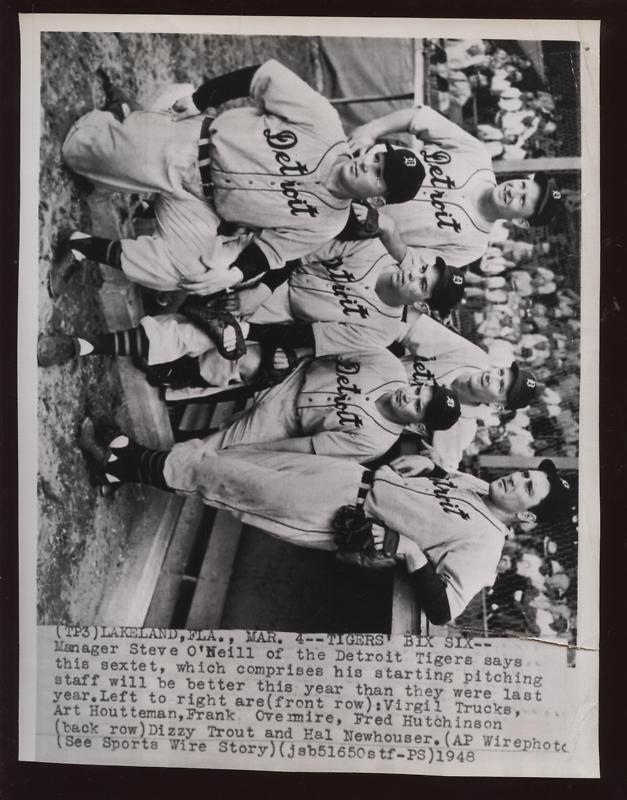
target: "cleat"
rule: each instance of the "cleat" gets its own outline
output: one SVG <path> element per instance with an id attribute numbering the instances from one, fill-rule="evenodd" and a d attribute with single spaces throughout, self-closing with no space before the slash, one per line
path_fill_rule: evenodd
<path id="1" fill-rule="evenodd" d="M 59 297 L 66 292 L 68 282 L 74 274 L 79 268 L 81 263 L 86 257 L 83 253 L 72 249 L 71 244 L 72 240 L 90 238 L 90 235 L 75 230 L 70 236 L 68 240 L 61 246 L 61 256 L 51 267 L 48 278 L 48 288 L 50 296 L 54 299 Z"/>
<path id="2" fill-rule="evenodd" d="M 123 122 L 130 115 L 131 111 L 138 108 L 137 104 L 133 102 L 128 94 L 118 86 L 113 83 L 107 73 L 103 68 L 99 68 L 96 72 L 102 82 L 102 86 L 105 96 L 105 103 L 103 110 L 112 113 L 119 122 Z"/>
<path id="3" fill-rule="evenodd" d="M 112 114 L 118 122 L 122 123 L 130 115 L 131 111 L 128 102 L 115 102 L 105 107 L 104 110 Z"/>
<path id="4" fill-rule="evenodd" d="M 44 367 L 63 364 L 76 358 L 79 356 L 80 350 L 78 339 L 65 334 L 45 335 L 39 337 L 37 348 L 37 357 L 38 365 Z"/>
<path id="5" fill-rule="evenodd" d="M 118 477 L 107 471 L 107 465 L 118 460 L 112 449 L 112 445 L 116 450 L 122 449 L 131 442 L 114 423 L 104 418 L 95 419 L 88 416 L 82 422 L 79 435 L 79 446 L 85 457 L 92 482 L 99 490 L 102 497 L 110 497 L 124 482 Z M 126 445 L 122 444 L 126 440 Z"/>
<path id="6" fill-rule="evenodd" d="M 108 454 L 107 449 L 99 444 L 96 437 L 96 432 L 94 422 L 90 417 L 86 417 L 81 424 L 79 436 L 79 446 L 85 458 L 92 484 L 98 487 L 106 486 L 110 485 L 105 475 L 105 465 L 108 459 Z"/>

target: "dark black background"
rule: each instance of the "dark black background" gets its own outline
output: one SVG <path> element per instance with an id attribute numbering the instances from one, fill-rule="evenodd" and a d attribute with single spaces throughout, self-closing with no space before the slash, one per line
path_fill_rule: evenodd
<path id="1" fill-rule="evenodd" d="M 140 2 L 135 1 L 23 2 L 4 0 L 0 20 L 0 191 L 1 195 L 0 390 L 2 421 L 0 428 L 0 576 L 1 671 L 0 684 L 0 799 L 17 800 L 21 798 L 107 800 L 147 797 L 189 799 L 208 796 L 221 798 L 332 797 L 395 798 L 408 795 L 480 798 L 503 795 L 507 800 L 555 798 L 625 798 L 627 794 L 627 742 L 625 702 L 627 691 L 625 568 L 627 561 L 627 529 L 623 504 L 627 463 L 625 412 L 627 401 L 625 386 L 627 327 L 625 279 L 627 272 L 627 191 L 625 127 L 627 92 L 627 0 L 601 0 L 590 2 L 543 0 L 512 5 L 492 0 L 456 0 L 449 2 L 396 0 L 392 3 L 318 0 L 311 9 L 304 3 L 260 0 Z M 19 55 L 18 14 L 31 12 L 213 14 L 240 15 L 446 17 L 601 19 L 601 169 L 602 203 L 601 258 L 601 479 L 602 483 L 601 680 L 601 780 L 481 779 L 367 775 L 334 775 L 100 767 L 22 763 L 17 761 L 18 627 L 16 356 L 19 184 Z"/>

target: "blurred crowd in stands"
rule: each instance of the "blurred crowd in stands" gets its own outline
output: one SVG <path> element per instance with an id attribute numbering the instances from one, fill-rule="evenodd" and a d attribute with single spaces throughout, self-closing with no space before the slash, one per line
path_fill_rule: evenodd
<path id="1" fill-rule="evenodd" d="M 494 411 L 481 420 L 475 439 L 465 453 L 469 459 L 482 453 L 530 457 L 539 456 L 578 456 L 579 416 L 580 300 L 578 291 L 567 285 L 568 279 L 562 273 L 553 252 L 561 235 L 547 235 L 543 241 L 534 243 L 521 240 L 515 226 L 502 222 L 496 224 L 489 249 L 479 263 L 470 266 L 466 272 L 467 285 L 462 313 L 466 318 L 465 330 L 460 331 L 489 353 L 491 362 L 499 366 L 509 366 L 513 360 L 533 370 L 540 384 L 540 400 L 523 409 L 515 411 Z"/>
<path id="2" fill-rule="evenodd" d="M 550 553 L 551 546 L 556 547 L 555 542 L 545 540 L 539 542 L 532 536 L 522 534 L 507 541 L 499 564 L 497 578 L 491 589 L 487 590 L 483 597 L 478 596 L 457 621 L 458 626 L 476 635 L 483 626 L 491 635 L 500 636 L 507 634 L 573 640 L 576 632 L 577 585 L 575 568 L 567 568 Z"/>
<path id="3" fill-rule="evenodd" d="M 465 127 L 485 144 L 494 159 L 517 160 L 528 158 L 551 157 L 559 155 L 562 143 L 559 136 L 560 115 L 556 109 L 556 98 L 544 89 L 525 90 L 526 74 L 533 69 L 532 61 L 515 52 L 509 52 L 489 40 L 432 39 L 428 41 L 433 106 Z"/>
<path id="4" fill-rule="evenodd" d="M 540 399 L 524 409 L 515 411 L 492 411 L 478 422 L 477 436 L 466 451 L 465 462 L 470 465 L 477 455 L 507 455 L 519 457 L 555 456 L 578 457 L 579 426 L 580 292 L 561 267 L 568 246 L 564 234 L 545 230 L 534 235 L 507 222 L 495 223 L 489 248 L 484 257 L 466 270 L 467 289 L 459 317 L 448 322 L 488 352 L 496 365 L 509 366 L 514 359 L 533 370 L 540 384 Z M 526 635 L 575 641 L 577 600 L 577 521 L 575 517 L 557 528 L 519 522 L 506 543 L 496 581 L 492 588 L 480 594 L 457 622 L 461 628 L 476 634 L 483 629 L 490 635 Z"/>

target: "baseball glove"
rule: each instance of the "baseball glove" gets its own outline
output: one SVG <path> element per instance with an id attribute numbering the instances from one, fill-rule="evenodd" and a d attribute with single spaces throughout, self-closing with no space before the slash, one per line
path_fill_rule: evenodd
<path id="1" fill-rule="evenodd" d="M 377 237 L 379 232 L 378 211 L 372 207 L 366 204 L 367 212 L 367 217 L 361 222 L 351 207 L 349 218 L 345 227 L 340 233 L 337 238 L 343 241 L 352 241 L 368 239 Z"/>
<path id="2" fill-rule="evenodd" d="M 246 351 L 246 344 L 239 324 L 229 309 L 233 308 L 232 303 L 237 301 L 232 299 L 234 295 L 225 293 L 217 296 L 208 298 L 190 295 L 179 307 L 178 312 L 184 315 L 207 335 L 215 345 L 221 356 L 228 360 L 238 360 Z M 225 345 L 225 330 L 230 327 L 235 331 L 236 342 L 234 349 L 227 349 Z"/>
<path id="3" fill-rule="evenodd" d="M 395 555 L 397 551 L 399 542 L 399 536 L 397 532 L 386 529 L 379 542 L 375 539 L 374 528 L 376 523 L 366 517 L 362 510 L 351 506 L 342 506 L 336 513 L 332 524 L 335 532 L 335 541 L 337 548 L 337 558 L 343 562 L 370 569 L 379 569 L 393 567 L 396 562 Z"/>

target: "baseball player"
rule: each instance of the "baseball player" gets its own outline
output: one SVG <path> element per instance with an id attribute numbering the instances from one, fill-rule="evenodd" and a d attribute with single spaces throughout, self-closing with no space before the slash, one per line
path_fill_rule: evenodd
<path id="1" fill-rule="evenodd" d="M 461 267 L 481 258 L 487 248 L 492 224 L 499 219 L 511 220 L 524 227 L 545 225 L 556 212 L 560 195 L 553 180 L 540 172 L 529 178 L 509 180 L 497 185 L 489 153 L 481 142 L 434 110 L 425 105 L 397 111 L 356 128 L 348 141 L 353 152 L 368 151 L 379 137 L 398 132 L 410 132 L 423 142 L 417 153 L 425 165 L 426 176 L 419 191 L 413 199 L 394 208 L 382 209 L 380 215 L 380 234 L 385 245 L 400 263 L 419 258 L 424 248 L 443 257 L 448 264 Z"/>
<path id="2" fill-rule="evenodd" d="M 105 485 L 139 482 L 200 497 L 207 505 L 228 510 L 243 521 L 300 546 L 347 552 L 358 531 L 361 562 L 377 561 L 372 545 L 382 538 L 375 525 L 385 526 L 382 551 L 386 557 L 395 554 L 405 560 L 416 599 L 431 621 L 440 625 L 459 615 L 478 590 L 494 581 L 508 526 L 517 520 L 551 519 L 569 506 L 569 485 L 559 477 L 552 462 L 545 460 L 534 470 L 514 473 L 488 484 L 462 472 L 439 478 L 426 477 L 406 478 L 387 465 L 370 474 L 356 463 L 330 457 L 243 447 L 212 454 L 201 440 L 190 440 L 164 452 L 147 450 L 119 431 L 98 425 L 89 417 L 82 425 L 80 444 L 95 477 Z M 434 463 L 424 458 L 424 470 L 431 470 Z M 396 532 L 395 543 L 387 545 L 390 532 Z"/>
<path id="3" fill-rule="evenodd" d="M 457 469 L 465 448 L 473 441 L 476 431 L 478 418 L 487 412 L 486 404 L 497 404 L 511 410 L 526 407 L 536 396 L 537 382 L 534 374 L 529 370 L 521 368 L 515 360 L 510 367 L 496 367 L 491 364 L 487 353 L 464 338 L 424 314 L 416 321 L 403 342 L 411 352 L 401 357 L 410 383 L 420 386 L 425 381 L 435 381 L 456 391 L 461 403 L 461 414 L 459 419 L 449 430 L 434 432 L 430 456 L 447 471 Z"/>
<path id="4" fill-rule="evenodd" d="M 240 331 L 247 339 L 248 354 L 236 361 L 220 354 L 221 342 L 180 314 L 169 314 L 142 318 L 138 329 L 95 337 L 43 336 L 38 343 L 38 362 L 43 366 L 62 363 L 77 356 L 95 354 L 128 355 L 144 358 L 149 365 L 169 363 L 188 356 L 198 360 L 198 373 L 205 386 L 221 387 L 242 382 L 249 383 L 256 374 L 260 357 L 250 325 L 282 325 L 299 321 L 312 323 L 310 339 L 301 343 L 318 355 L 369 352 L 385 348 L 399 337 L 411 338 L 411 329 L 403 321 L 407 306 L 424 303 L 444 313 L 458 302 L 464 291 L 464 279 L 460 270 L 448 266 L 438 257 L 433 265 L 425 263 L 401 270 L 378 239 L 347 242 L 334 240 L 300 261 L 295 269 L 288 267 L 266 273 L 258 286 L 240 291 L 229 299 L 239 305 Z M 411 319 L 417 318 L 420 312 L 412 308 Z M 283 346 L 290 344 L 287 336 Z"/>
<path id="5" fill-rule="evenodd" d="M 370 461 L 383 455 L 392 447 L 405 428 L 424 436 L 429 431 L 445 429 L 454 424 L 459 417 L 459 402 L 453 391 L 429 383 L 415 388 L 408 385 L 404 368 L 398 359 L 385 349 L 375 353 L 348 357 L 332 356 L 305 360 L 283 382 L 257 395 L 254 406 L 229 426 L 203 440 L 209 449 L 216 450 L 251 444 L 271 450 L 310 453 L 353 459 L 362 462 Z"/>
<path id="6" fill-rule="evenodd" d="M 180 113 L 133 111 L 121 120 L 109 111 L 93 111 L 81 118 L 69 132 L 63 146 L 63 158 L 74 171 L 111 190 L 129 192 L 157 192 L 156 215 L 157 232 L 154 236 L 112 241 L 75 232 L 67 243 L 68 253 L 54 268 L 50 283 L 52 293 L 59 293 L 83 256 L 123 270 L 129 279 L 155 290 L 185 289 L 196 294 L 209 294 L 234 285 L 312 251 L 341 232 L 348 220 L 351 200 L 383 196 L 390 203 L 405 201 L 416 192 L 425 173 L 412 151 L 398 149 L 352 159 L 338 115 L 329 102 L 279 62 L 271 60 L 260 66 L 246 68 L 205 83 L 189 98 L 173 104 Z M 245 226 L 249 233 L 224 252 L 216 239 L 221 221 Z M 200 115 L 204 109 L 249 94 L 256 106 L 229 110 L 213 118 Z"/>

